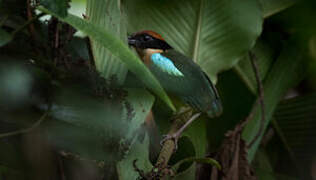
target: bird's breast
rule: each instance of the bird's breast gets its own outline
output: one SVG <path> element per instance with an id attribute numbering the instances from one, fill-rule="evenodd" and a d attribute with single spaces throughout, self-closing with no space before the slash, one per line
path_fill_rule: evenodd
<path id="1" fill-rule="evenodd" d="M 164 51 L 160 49 L 153 49 L 147 48 L 149 49 L 144 49 L 140 52 L 138 53 L 145 65 L 148 66 L 152 63 L 152 58 L 151 58 L 153 54 L 157 53 L 161 53 Z"/>

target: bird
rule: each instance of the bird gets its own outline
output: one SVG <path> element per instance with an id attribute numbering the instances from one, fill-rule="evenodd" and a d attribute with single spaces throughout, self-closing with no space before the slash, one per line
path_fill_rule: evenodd
<path id="1" fill-rule="evenodd" d="M 193 60 L 174 49 L 168 44 L 160 34 L 150 30 L 144 30 L 128 36 L 128 45 L 135 49 L 139 57 L 160 83 L 169 96 L 177 102 L 180 102 L 188 105 L 199 112 L 191 116 L 188 121 L 174 133 L 172 134 L 165 135 L 163 140 L 159 142 L 161 145 L 168 140 L 173 139 L 175 146 L 174 151 L 177 151 L 177 141 L 183 131 L 196 119 L 203 113 L 207 115 L 210 118 L 218 117 L 222 113 L 223 109 L 219 95 L 215 87 L 205 72 Z"/>
<path id="2" fill-rule="evenodd" d="M 143 62 L 145 64 L 158 80 L 166 92 L 170 95 L 190 106 L 194 109 L 203 113 L 207 114 L 208 117 L 212 118 L 217 117 L 221 114 L 223 109 L 219 95 L 215 87 L 205 72 L 193 60 L 174 49 L 168 44 L 160 34 L 150 30 L 144 30 L 128 36 L 128 45 L 134 47 L 138 55 Z"/>

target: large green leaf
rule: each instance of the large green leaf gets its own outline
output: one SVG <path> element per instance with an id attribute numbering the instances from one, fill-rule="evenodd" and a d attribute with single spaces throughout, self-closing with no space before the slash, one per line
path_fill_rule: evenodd
<path id="1" fill-rule="evenodd" d="M 135 0 L 133 1 L 124 1 L 124 5 L 127 10 L 127 14 L 129 26 L 128 30 L 130 33 L 146 29 L 155 31 L 161 34 L 171 46 L 190 57 L 200 65 L 208 74 L 212 80 L 216 80 L 216 73 L 230 68 L 237 63 L 240 58 L 255 44 L 255 41 L 261 32 L 263 19 L 260 7 L 257 1 L 249 0 L 240 1 L 236 0 L 185 0 L 181 1 L 173 0 L 163 0 L 159 1 L 151 0 Z"/>
<path id="2" fill-rule="evenodd" d="M 87 3 L 87 9 L 86 7 L 87 13 L 88 21 L 98 26 L 110 31 L 118 37 L 125 43 L 127 39 L 126 25 L 124 13 L 121 8 L 119 0 L 107 0 L 103 1 L 97 0 L 88 0 Z M 127 71 L 127 69 L 123 63 L 116 57 L 111 54 L 109 50 L 100 43 L 92 39 L 91 41 L 92 51 L 94 58 L 95 64 L 97 69 L 105 78 L 109 78 L 114 75 L 116 76 L 120 84 L 124 82 Z"/>
<path id="3" fill-rule="evenodd" d="M 146 86 L 155 93 L 163 100 L 174 110 L 175 110 L 174 106 L 157 80 L 148 69 L 130 49 L 112 33 L 93 24 L 85 20 L 73 15 L 69 14 L 64 18 L 44 8 L 39 7 L 39 10 L 50 14 L 71 25 L 77 29 L 80 30 L 86 34 L 92 39 L 97 42 L 98 42 L 108 49 L 113 55 L 117 57 L 123 62 L 124 62 L 129 69 L 130 70 L 137 75 L 139 79 L 143 81 Z"/>
<path id="4" fill-rule="evenodd" d="M 309 173 L 312 165 L 312 159 L 315 157 L 316 143 L 315 144 L 316 133 L 315 129 L 316 125 L 315 121 L 316 115 L 315 111 L 316 109 L 316 94 L 314 93 L 308 95 L 296 97 L 282 101 L 278 106 L 274 115 L 275 119 L 273 122 L 274 127 L 281 140 L 291 156 L 292 159 L 301 172 L 301 175 L 304 175 L 306 179 Z"/>
<path id="5" fill-rule="evenodd" d="M 126 158 L 121 161 L 117 163 L 117 168 L 119 180 L 124 180 L 137 179 L 139 176 L 139 172 L 136 171 L 134 165 L 134 161 L 136 166 L 136 167 L 145 172 L 150 172 L 153 167 L 149 160 L 149 139 L 147 135 L 146 134 L 145 140 L 144 138 L 142 142 L 140 140 L 136 140 L 136 142 L 131 148 L 130 152 Z"/>
<path id="6" fill-rule="evenodd" d="M 249 150 L 248 158 L 251 162 L 260 143 L 263 133 L 267 127 L 271 119 L 273 113 L 278 103 L 289 89 L 294 86 L 303 78 L 304 73 L 304 64 L 302 60 L 304 59 L 304 48 L 296 45 L 298 43 L 293 39 L 287 42 L 289 43 L 283 48 L 283 50 L 281 54 L 274 65 L 273 65 L 271 70 L 267 76 L 264 84 L 264 88 L 265 116 L 265 120 L 263 124 L 263 129 L 258 139 Z M 252 141 L 259 131 L 261 124 L 261 110 L 260 106 L 255 106 L 253 110 L 254 112 L 254 116 L 246 126 L 243 132 L 242 136 L 248 143 Z"/>

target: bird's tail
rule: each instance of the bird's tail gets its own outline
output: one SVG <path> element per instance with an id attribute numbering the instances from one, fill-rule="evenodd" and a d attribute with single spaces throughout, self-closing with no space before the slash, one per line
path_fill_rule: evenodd
<path id="1" fill-rule="evenodd" d="M 222 104 L 220 99 L 219 98 L 213 101 L 211 106 L 207 111 L 207 113 L 208 117 L 212 118 L 220 116 L 222 114 L 223 110 Z"/>

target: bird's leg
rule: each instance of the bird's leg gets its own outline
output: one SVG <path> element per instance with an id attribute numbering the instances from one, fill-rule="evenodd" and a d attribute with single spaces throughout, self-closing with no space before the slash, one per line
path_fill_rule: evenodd
<path id="1" fill-rule="evenodd" d="M 174 151 L 178 150 L 177 149 L 177 142 L 179 138 L 180 137 L 182 132 L 196 119 L 201 115 L 201 113 L 197 113 L 195 114 L 187 121 L 186 121 L 184 125 L 179 128 L 176 132 L 171 134 L 165 135 L 164 136 L 163 140 L 161 141 L 161 145 L 164 144 L 165 141 L 169 140 L 173 140 L 175 145 L 175 147 Z"/>

